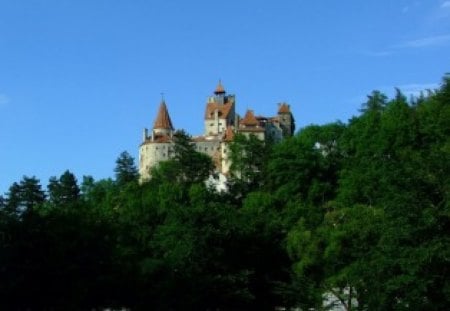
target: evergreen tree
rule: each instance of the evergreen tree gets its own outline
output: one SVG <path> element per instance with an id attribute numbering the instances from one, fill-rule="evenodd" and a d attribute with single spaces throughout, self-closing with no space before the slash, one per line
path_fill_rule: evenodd
<path id="1" fill-rule="evenodd" d="M 135 164 L 134 159 L 128 152 L 124 151 L 120 155 L 116 161 L 116 166 L 114 170 L 116 179 L 116 183 L 119 185 L 124 185 L 131 182 L 136 182 L 139 176 L 138 171 Z"/>
<path id="2" fill-rule="evenodd" d="M 76 178 L 71 172 L 67 170 L 61 175 L 59 179 L 56 179 L 56 177 L 51 177 L 49 181 L 48 187 L 49 201 L 56 206 L 64 206 L 68 204 L 72 204 L 78 201 L 80 194 L 80 189 L 78 186 Z"/>
<path id="3" fill-rule="evenodd" d="M 34 177 L 30 177 L 24 176 L 20 183 L 14 182 L 9 189 L 9 191 L 7 194 L 6 205 L 6 209 L 8 213 L 17 215 L 30 212 L 35 208 L 41 205 L 45 200 L 45 194 L 40 185 L 39 180 Z"/>

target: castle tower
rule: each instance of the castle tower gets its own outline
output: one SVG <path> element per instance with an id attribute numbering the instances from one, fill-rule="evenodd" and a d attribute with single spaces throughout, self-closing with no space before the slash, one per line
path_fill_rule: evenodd
<path id="1" fill-rule="evenodd" d="M 290 110 L 290 105 L 284 102 L 279 104 L 278 115 L 279 123 L 282 130 L 283 136 L 284 137 L 289 137 L 293 135 L 295 130 L 295 121 L 292 114 Z"/>
<path id="2" fill-rule="evenodd" d="M 157 116 L 154 122 L 150 137 L 148 134 L 148 130 L 144 128 L 143 141 L 140 146 L 139 155 L 139 168 L 140 180 L 143 181 L 150 178 L 151 170 L 155 166 L 162 161 L 169 160 L 172 156 L 173 143 L 172 139 L 174 128 L 165 101 L 162 100 L 159 107 Z"/>
<path id="3" fill-rule="evenodd" d="M 204 136 L 215 136 L 222 135 L 225 133 L 227 126 L 234 125 L 235 115 L 235 95 L 227 95 L 225 90 L 220 80 L 217 86 L 214 91 L 214 96 L 208 97 L 205 113 L 205 129 Z"/>
<path id="4" fill-rule="evenodd" d="M 166 104 L 164 100 L 162 100 L 160 104 L 160 105 L 156 119 L 155 118 L 152 134 L 153 138 L 159 136 L 167 136 L 171 137 L 173 133 L 174 129 L 172 123 Z"/>

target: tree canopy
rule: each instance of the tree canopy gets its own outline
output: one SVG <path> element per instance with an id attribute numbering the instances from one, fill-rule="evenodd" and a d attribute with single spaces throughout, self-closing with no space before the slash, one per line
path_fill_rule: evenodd
<path id="1" fill-rule="evenodd" d="M 176 133 L 173 157 L 154 168 L 150 180 L 140 184 L 134 158 L 127 152 L 121 153 L 116 162 L 114 179 L 95 180 L 92 176 L 84 176 L 80 183 L 70 170 L 49 179 L 45 192 L 38 178 L 25 176 L 0 197 L 0 310 L 90 310 L 126 308 L 132 310 L 271 310 L 278 308 L 309 310 L 324 310 L 336 307 L 348 310 L 447 310 L 450 305 L 450 76 L 445 76 L 439 89 L 409 101 L 399 89 L 392 100 L 377 90 L 371 93 L 358 114 L 346 123 L 339 122 L 305 127 L 292 137 L 275 144 L 262 142 L 253 136 L 237 136 L 230 146 L 232 163 L 228 190 L 220 193 L 204 182 L 215 171 L 212 159 L 194 149 L 187 134 L 182 131 Z"/>

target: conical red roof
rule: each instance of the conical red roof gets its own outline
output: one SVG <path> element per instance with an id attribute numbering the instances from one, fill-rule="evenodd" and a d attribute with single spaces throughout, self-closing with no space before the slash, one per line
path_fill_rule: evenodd
<path id="1" fill-rule="evenodd" d="M 160 105 L 157 117 L 156 117 L 153 128 L 156 129 L 168 129 L 173 130 L 173 127 L 171 119 L 166 105 L 164 100 L 163 100 Z"/>
<path id="2" fill-rule="evenodd" d="M 258 122 L 252 110 L 247 110 L 247 111 L 244 117 L 240 122 L 240 124 L 247 126 L 257 126 L 258 124 Z"/>
<path id="3" fill-rule="evenodd" d="M 225 94 L 225 90 L 220 80 L 219 81 L 219 82 L 214 92 L 214 94 L 218 95 L 219 94 Z"/>

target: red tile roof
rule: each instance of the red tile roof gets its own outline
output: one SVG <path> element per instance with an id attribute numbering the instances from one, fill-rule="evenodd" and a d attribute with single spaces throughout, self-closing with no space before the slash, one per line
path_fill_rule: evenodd
<path id="1" fill-rule="evenodd" d="M 205 119 L 214 119 L 214 116 L 215 110 L 218 110 L 220 120 L 221 119 L 227 119 L 229 114 L 235 102 L 231 101 L 224 104 L 221 104 L 213 102 L 208 103 L 206 107 L 205 115 Z"/>
<path id="2" fill-rule="evenodd" d="M 279 113 L 290 113 L 291 111 L 290 112 L 290 107 L 289 105 L 285 103 L 281 103 L 279 106 L 278 114 Z"/>
<path id="3" fill-rule="evenodd" d="M 158 114 L 155 120 L 153 128 L 156 129 L 168 129 L 173 130 L 173 126 L 172 123 L 165 101 L 162 101 L 159 108 Z"/>
<path id="4" fill-rule="evenodd" d="M 145 142 L 144 141 L 141 145 L 156 143 L 170 143 L 172 142 L 172 138 L 170 136 L 166 135 L 155 135 L 152 140 L 150 136 Z"/>
<path id="5" fill-rule="evenodd" d="M 244 117 L 240 122 L 241 125 L 250 126 L 257 126 L 259 123 L 254 114 L 252 110 L 247 110 L 247 111 Z"/>

